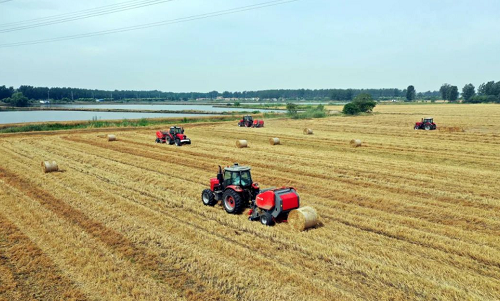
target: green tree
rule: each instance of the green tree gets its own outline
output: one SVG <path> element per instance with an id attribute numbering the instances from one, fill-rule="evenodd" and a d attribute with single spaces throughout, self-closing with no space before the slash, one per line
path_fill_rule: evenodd
<path id="1" fill-rule="evenodd" d="M 413 85 L 408 86 L 408 87 L 406 91 L 406 100 L 409 101 L 414 101 L 416 97 L 416 93 L 415 89 Z"/>
<path id="2" fill-rule="evenodd" d="M 347 115 L 355 115 L 359 113 L 359 108 L 355 103 L 351 102 L 352 103 L 346 103 L 348 104 L 344 105 L 343 110 L 342 112 Z"/>
<path id="3" fill-rule="evenodd" d="M 458 98 L 458 87 L 456 86 L 451 86 L 448 91 L 448 100 L 451 101 L 456 101 Z"/>
<path id="4" fill-rule="evenodd" d="M 28 106 L 29 101 L 27 97 L 24 96 L 22 92 L 16 92 L 18 93 L 14 93 L 11 98 L 11 103 L 16 106 L 19 107 L 24 107 Z"/>
<path id="5" fill-rule="evenodd" d="M 443 100 L 448 100 L 449 91 L 451 87 L 452 86 L 446 83 L 442 85 L 439 91 Z"/>
<path id="6" fill-rule="evenodd" d="M 470 83 L 464 86 L 462 90 L 462 95 L 465 102 L 469 102 L 474 95 L 476 94 L 475 91 L 475 86 Z"/>
<path id="7" fill-rule="evenodd" d="M 5 85 L 1 86 L 0 87 L 0 100 L 4 99 L 9 98 L 12 96 L 14 90 L 13 87 L 9 87 L 8 89 Z"/>
<path id="8" fill-rule="evenodd" d="M 358 106 L 359 110 L 359 112 L 371 112 L 376 105 L 376 103 L 373 99 L 371 95 L 367 93 L 363 93 L 358 95 L 354 98 L 353 103 Z"/>
<path id="9" fill-rule="evenodd" d="M 288 115 L 292 116 L 296 116 L 297 114 L 297 105 L 294 103 L 287 103 L 286 106 L 286 110 L 287 108 Z"/>
<path id="10" fill-rule="evenodd" d="M 238 107 L 242 104 L 239 102 L 234 102 L 234 106 L 237 107 Z"/>

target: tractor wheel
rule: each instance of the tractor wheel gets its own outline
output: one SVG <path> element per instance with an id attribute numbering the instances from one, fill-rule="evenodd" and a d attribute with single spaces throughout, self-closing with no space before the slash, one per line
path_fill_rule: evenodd
<path id="1" fill-rule="evenodd" d="M 204 189 L 202 193 L 202 201 L 204 205 L 209 206 L 213 206 L 218 202 L 215 199 L 214 195 L 210 189 Z"/>
<path id="2" fill-rule="evenodd" d="M 266 212 L 261 215 L 260 220 L 262 224 L 268 226 L 272 226 L 274 223 L 273 219 L 271 214 L 267 212 Z"/>
<path id="3" fill-rule="evenodd" d="M 419 128 L 419 127 L 415 125 L 414 128 L 414 130 L 418 130 Z"/>
<path id="4" fill-rule="evenodd" d="M 426 130 L 430 130 L 431 129 L 430 125 L 425 125 L 424 129 Z"/>
<path id="5" fill-rule="evenodd" d="M 176 138 L 175 141 L 176 146 L 181 146 L 181 144 L 180 139 Z"/>
<path id="6" fill-rule="evenodd" d="M 160 143 L 160 139 L 158 138 L 156 138 L 155 142 L 158 143 Z"/>
<path id="7" fill-rule="evenodd" d="M 241 212 L 243 209 L 243 201 L 241 195 L 231 189 L 229 189 L 224 192 L 222 200 L 223 200 L 223 205 L 227 213 L 233 214 L 237 214 Z"/>

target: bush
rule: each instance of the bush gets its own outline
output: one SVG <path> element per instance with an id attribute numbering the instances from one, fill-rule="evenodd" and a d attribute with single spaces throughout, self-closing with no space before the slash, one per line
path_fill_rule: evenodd
<path id="1" fill-rule="evenodd" d="M 11 104 L 18 107 L 27 107 L 29 103 L 29 102 L 28 98 L 24 96 L 22 92 L 16 92 L 18 93 L 14 93 L 11 98 Z"/>
<path id="2" fill-rule="evenodd" d="M 499 97 L 492 95 L 478 95 L 471 97 L 468 101 L 464 100 L 465 103 L 499 103 L 500 101 L 500 97 Z"/>
<path id="3" fill-rule="evenodd" d="M 366 93 L 363 93 L 356 96 L 353 101 L 359 108 L 360 112 L 371 112 L 376 105 L 376 102 L 372 99 L 371 95 Z"/>
<path id="4" fill-rule="evenodd" d="M 371 95 L 370 95 L 366 93 L 362 93 L 362 94 L 357 95 L 354 100 L 350 103 L 346 104 L 343 109 L 343 113 L 347 115 L 354 115 L 358 114 L 362 112 L 367 113 L 372 112 L 373 108 L 376 106 L 376 102 L 372 99 Z"/>
<path id="5" fill-rule="evenodd" d="M 347 103 L 344 107 L 342 112 L 347 115 L 355 115 L 359 113 L 360 111 L 359 107 L 354 103 L 352 101 L 351 103 Z"/>
<path id="6" fill-rule="evenodd" d="M 286 110 L 287 108 L 288 115 L 293 117 L 297 115 L 297 105 L 293 103 L 287 103 L 286 106 Z"/>

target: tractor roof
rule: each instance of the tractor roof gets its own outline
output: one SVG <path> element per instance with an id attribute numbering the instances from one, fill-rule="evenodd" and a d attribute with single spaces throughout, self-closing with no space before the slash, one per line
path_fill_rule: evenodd
<path id="1" fill-rule="evenodd" d="M 237 163 L 234 163 L 234 165 L 229 167 L 226 167 L 225 170 L 236 172 L 234 171 L 247 171 L 251 169 L 249 166 L 241 166 Z"/>

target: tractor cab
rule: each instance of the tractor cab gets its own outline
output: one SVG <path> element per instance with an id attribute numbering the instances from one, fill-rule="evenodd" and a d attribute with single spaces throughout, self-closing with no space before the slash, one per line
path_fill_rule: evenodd
<path id="1" fill-rule="evenodd" d="M 243 117 L 243 121 L 247 123 L 252 123 L 253 125 L 253 117 L 249 115 L 247 115 Z"/>
<path id="2" fill-rule="evenodd" d="M 172 126 L 174 127 L 170 127 L 170 134 L 175 135 L 179 134 L 183 134 L 184 133 L 184 129 L 182 127 Z"/>
<path id="3" fill-rule="evenodd" d="M 236 186 L 245 187 L 250 187 L 252 184 L 252 180 L 250 171 L 250 167 L 240 166 L 236 163 L 234 166 L 228 167 L 224 169 L 224 186 L 227 187 L 232 185 Z"/>
<path id="4" fill-rule="evenodd" d="M 254 123 L 253 117 L 249 115 L 245 115 L 238 123 L 238 126 L 243 127 L 252 127 Z"/>
<path id="5" fill-rule="evenodd" d="M 431 117 L 429 117 L 422 120 L 423 123 L 428 123 L 432 124 L 433 122 L 433 118 Z"/>

